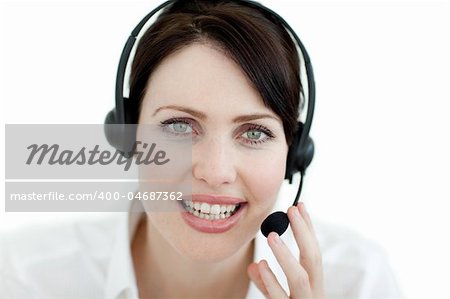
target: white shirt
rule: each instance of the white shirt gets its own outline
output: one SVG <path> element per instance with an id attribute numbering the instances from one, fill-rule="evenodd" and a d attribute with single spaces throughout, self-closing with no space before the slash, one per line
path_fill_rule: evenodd
<path id="1" fill-rule="evenodd" d="M 131 256 L 130 246 L 132 237 L 139 221 L 146 214 L 122 212 L 95 220 L 72 221 L 52 227 L 44 226 L 28 228 L 24 230 L 0 234 L 0 298 L 84 298 L 105 298 L 109 299 L 138 298 L 138 293 Z M 325 293 L 327 299 L 395 299 L 404 298 L 400 294 L 383 252 L 379 247 L 355 234 L 341 229 L 314 223 L 322 255 L 324 274 Z M 259 231 L 255 240 L 254 261 L 266 259 L 285 290 L 289 293 L 285 277 L 263 235 Z M 289 230 L 281 237 L 298 257 L 298 249 L 291 231 Z M 246 298 L 264 298 L 256 286 L 251 282 Z"/>

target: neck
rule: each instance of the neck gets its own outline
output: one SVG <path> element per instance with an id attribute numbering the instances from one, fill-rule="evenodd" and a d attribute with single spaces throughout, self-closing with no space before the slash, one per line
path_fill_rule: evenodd
<path id="1" fill-rule="evenodd" d="M 145 218 L 139 225 L 133 240 L 132 249 L 133 260 L 139 292 L 141 298 L 245 298 L 249 284 L 247 273 L 247 267 L 253 258 L 253 241 L 242 247 L 237 253 L 223 261 L 212 263 L 202 263 L 190 259 L 178 253 L 174 249 Z M 149 240 L 151 234 L 151 243 Z"/>

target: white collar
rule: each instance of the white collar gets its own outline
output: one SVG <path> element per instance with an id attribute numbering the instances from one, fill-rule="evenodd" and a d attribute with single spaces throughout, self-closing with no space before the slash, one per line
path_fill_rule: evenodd
<path id="1" fill-rule="evenodd" d="M 138 298 L 138 293 L 131 252 L 131 242 L 139 222 L 146 213 L 140 212 L 134 212 L 133 205 L 130 205 L 129 212 L 120 212 L 118 228 L 113 247 L 112 254 L 107 272 L 105 298 L 109 299 L 124 298 Z"/>

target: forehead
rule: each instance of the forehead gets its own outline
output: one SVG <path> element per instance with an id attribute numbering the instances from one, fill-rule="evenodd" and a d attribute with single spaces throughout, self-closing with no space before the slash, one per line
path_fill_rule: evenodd
<path id="1" fill-rule="evenodd" d="M 265 106 L 259 92 L 255 89 L 242 70 L 239 65 L 221 51 L 210 45 L 196 43 L 185 47 L 165 58 L 152 74 L 148 83 L 144 98 L 143 109 L 151 111 L 163 105 L 187 105 L 194 108 L 215 108 L 223 113 L 232 112 L 236 110 L 253 112 L 257 111 L 274 114 L 270 109 Z"/>

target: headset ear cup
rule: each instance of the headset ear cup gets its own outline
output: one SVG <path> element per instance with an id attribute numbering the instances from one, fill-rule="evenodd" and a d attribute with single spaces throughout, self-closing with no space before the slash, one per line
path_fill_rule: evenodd
<path id="1" fill-rule="evenodd" d="M 104 133 L 106 138 L 110 145 L 116 148 L 118 148 L 119 144 L 119 138 L 117 130 L 116 122 L 116 118 L 115 116 L 116 114 L 115 109 L 112 109 L 106 116 L 104 123 Z"/>
<path id="2" fill-rule="evenodd" d="M 297 166 L 296 164 L 298 171 L 304 172 L 306 169 L 310 164 L 313 159 L 314 155 L 314 143 L 312 139 L 313 138 L 308 137 L 305 145 L 299 150 L 298 155 L 296 160 Z"/>
<path id="3" fill-rule="evenodd" d="M 305 144 L 302 148 L 300 145 L 300 141 L 302 136 L 303 130 L 303 125 L 300 121 L 298 124 L 298 128 L 288 152 L 286 168 L 285 179 L 289 180 L 289 183 L 292 183 L 292 178 L 295 173 L 300 172 L 304 172 L 311 162 L 313 158 L 314 154 L 314 143 L 312 139 L 308 136 Z"/>
<path id="4" fill-rule="evenodd" d="M 296 164 L 295 162 L 300 141 L 303 129 L 303 124 L 300 122 L 298 122 L 297 129 L 292 142 L 289 148 L 286 163 L 285 179 L 289 180 L 289 183 L 292 183 L 292 179 L 293 175 L 297 172 L 296 168 Z"/>
<path id="5" fill-rule="evenodd" d="M 126 158 L 130 158 L 133 154 L 135 142 L 136 130 L 137 130 L 136 125 L 132 124 L 118 124 L 116 118 L 116 112 L 114 108 L 107 115 L 105 119 L 104 126 L 104 132 L 107 140 L 109 144 L 121 152 Z"/>

